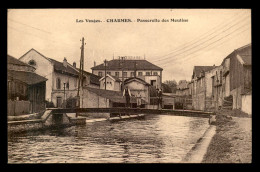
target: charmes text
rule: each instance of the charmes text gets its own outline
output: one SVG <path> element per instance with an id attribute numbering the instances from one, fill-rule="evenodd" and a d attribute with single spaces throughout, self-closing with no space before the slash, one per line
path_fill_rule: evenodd
<path id="1" fill-rule="evenodd" d="M 132 22 L 131 19 L 107 19 L 106 22 Z"/>

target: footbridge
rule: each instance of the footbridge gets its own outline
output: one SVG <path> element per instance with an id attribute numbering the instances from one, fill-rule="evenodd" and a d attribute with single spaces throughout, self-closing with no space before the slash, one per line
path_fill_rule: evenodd
<path id="1" fill-rule="evenodd" d="M 113 107 L 115 108 L 55 108 L 47 109 L 43 114 L 40 119 L 32 119 L 12 121 L 8 121 L 8 131 L 12 131 L 17 132 L 26 131 L 32 129 L 41 129 L 49 127 L 66 126 L 76 125 L 81 124 L 86 124 L 86 118 L 84 117 L 84 113 L 100 113 L 119 114 L 119 117 L 109 118 L 110 121 L 124 119 L 129 117 L 120 115 L 128 115 L 132 118 L 137 118 L 141 117 L 145 115 L 154 115 L 152 114 L 162 115 L 169 114 L 167 115 L 184 116 L 192 117 L 209 118 L 210 120 L 211 115 L 214 115 L 214 113 L 210 112 L 190 110 L 180 110 L 160 109 L 162 110 L 154 109 L 132 108 Z M 71 113 L 80 114 L 73 117 L 67 115 Z"/>
<path id="2" fill-rule="evenodd" d="M 168 114 L 178 116 L 200 117 L 204 118 L 208 118 L 215 113 L 211 112 L 200 111 L 190 110 L 178 110 L 164 109 L 158 110 L 160 109 L 155 109 L 135 108 L 126 108 L 118 107 L 114 107 L 112 108 L 66 108 L 60 109 L 62 108 L 56 109 L 50 109 L 48 110 L 52 110 L 52 114 L 74 113 L 109 113 L 128 114 L 144 114 L 148 115 L 155 114 L 161 115 L 159 114 Z"/>

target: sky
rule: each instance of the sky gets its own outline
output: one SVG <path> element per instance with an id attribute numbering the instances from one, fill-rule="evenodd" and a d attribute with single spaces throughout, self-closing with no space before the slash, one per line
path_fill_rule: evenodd
<path id="1" fill-rule="evenodd" d="M 164 69 L 162 81 L 171 80 L 189 80 L 190 82 L 194 66 L 220 65 L 223 59 L 234 50 L 247 44 L 251 43 L 251 9 L 8 9 L 8 38 L 7 42 L 8 54 L 16 58 L 20 57 L 28 51 L 33 48 L 46 56 L 62 62 L 65 57 L 71 65 L 74 61 L 79 67 L 81 40 L 84 37 L 86 45 L 84 51 L 84 69 L 90 73 L 95 61 L 97 65 L 103 63 L 104 60 L 111 60 L 120 56 L 139 56 Z M 116 19 L 129 19 L 133 22 L 107 22 Z M 156 19 L 161 22 L 138 22 L 138 19 L 145 20 L 151 20 Z M 86 22 L 85 19 L 92 20 L 99 20 L 103 22 Z M 163 19 L 169 20 L 163 23 Z M 84 22 L 76 22 L 82 20 Z"/>

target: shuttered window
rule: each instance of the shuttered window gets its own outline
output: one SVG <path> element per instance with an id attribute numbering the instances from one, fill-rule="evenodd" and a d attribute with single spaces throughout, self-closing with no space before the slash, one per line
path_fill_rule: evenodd
<path id="1" fill-rule="evenodd" d="M 57 89 L 61 89 L 61 82 L 60 78 L 57 78 L 56 83 L 56 87 Z"/>

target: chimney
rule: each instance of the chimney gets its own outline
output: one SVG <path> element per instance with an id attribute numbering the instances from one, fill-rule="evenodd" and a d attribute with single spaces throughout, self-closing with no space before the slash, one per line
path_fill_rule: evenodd
<path id="1" fill-rule="evenodd" d="M 96 66 L 96 62 L 94 60 L 94 68 Z"/>
<path id="2" fill-rule="evenodd" d="M 77 68 L 76 67 L 76 62 L 73 62 L 73 67 Z"/>
<path id="3" fill-rule="evenodd" d="M 66 57 L 64 57 L 63 64 L 64 67 L 67 67 L 67 62 Z"/>

